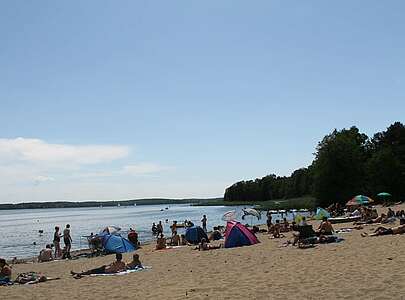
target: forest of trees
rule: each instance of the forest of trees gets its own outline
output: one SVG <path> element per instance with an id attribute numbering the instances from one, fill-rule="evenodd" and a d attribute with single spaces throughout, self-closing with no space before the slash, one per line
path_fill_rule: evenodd
<path id="1" fill-rule="evenodd" d="M 323 138 L 316 147 L 315 159 L 310 166 L 296 170 L 288 177 L 282 177 L 271 174 L 260 179 L 237 182 L 225 190 L 224 201 L 264 201 L 276 199 L 285 199 L 310 195 L 316 198 L 319 205 L 324 206 L 338 202 L 343 204 L 357 194 L 364 194 L 373 197 L 380 192 L 387 192 L 393 195 L 392 200 L 405 200 L 405 127 L 401 122 L 396 122 L 388 127 L 386 131 L 377 133 L 371 138 L 354 127 L 349 129 L 335 130 Z"/>

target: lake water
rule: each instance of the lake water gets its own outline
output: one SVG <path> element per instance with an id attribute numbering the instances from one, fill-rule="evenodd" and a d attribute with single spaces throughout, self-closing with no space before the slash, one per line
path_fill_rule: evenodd
<path id="1" fill-rule="evenodd" d="M 242 207 L 208 206 L 191 206 L 187 204 L 179 205 L 148 205 L 125 207 L 87 208 L 44 209 L 10 210 L 0 210 L 0 257 L 10 258 L 14 257 L 23 258 L 36 256 L 47 243 L 51 243 L 53 239 L 54 227 L 59 226 L 62 231 L 66 224 L 70 224 L 73 241 L 72 248 L 73 250 L 87 247 L 87 241 L 84 237 L 92 232 L 97 233 L 106 226 L 113 225 L 121 227 L 124 236 L 131 226 L 138 232 L 140 241 L 149 241 L 153 239 L 151 228 L 152 223 L 161 220 L 164 225 L 164 230 L 167 235 L 171 232 L 169 226 L 174 219 L 182 223 L 185 219 L 190 220 L 197 225 L 201 225 L 202 214 L 206 214 L 208 219 L 208 230 L 217 225 L 225 225 L 221 218 L 226 211 L 233 210 L 241 211 Z M 261 219 L 247 217 L 242 223 L 259 224 L 265 223 L 265 213 Z M 43 230 L 43 234 L 39 234 L 39 230 Z M 289 220 L 293 217 L 289 215 Z M 181 228 L 178 233 L 182 233 Z M 164 222 L 167 218 L 168 223 Z"/>

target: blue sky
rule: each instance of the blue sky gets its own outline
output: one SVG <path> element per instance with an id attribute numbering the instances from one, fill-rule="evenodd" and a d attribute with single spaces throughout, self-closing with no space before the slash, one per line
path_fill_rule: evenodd
<path id="1" fill-rule="evenodd" d="M 403 1 L 269 1 L 4 1 L 0 3 L 0 202 L 139 198 L 146 197 L 200 197 L 221 196 L 226 187 L 238 180 L 260 177 L 270 173 L 288 175 L 295 169 L 306 166 L 312 161 L 316 143 L 331 130 L 355 125 L 368 134 L 383 130 L 394 121 L 402 121 L 405 114 L 405 25 Z"/>

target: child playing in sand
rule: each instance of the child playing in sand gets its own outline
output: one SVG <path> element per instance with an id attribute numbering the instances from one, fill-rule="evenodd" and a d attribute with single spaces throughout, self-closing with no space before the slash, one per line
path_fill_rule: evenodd
<path id="1" fill-rule="evenodd" d="M 163 234 L 164 233 L 160 233 L 159 238 L 158 236 L 157 241 L 156 250 L 158 250 L 165 249 L 166 247 L 166 239 Z"/>
<path id="2" fill-rule="evenodd" d="M 138 254 L 134 254 L 133 256 L 133 260 L 129 263 L 126 266 L 127 270 L 133 270 L 143 268 L 142 264 L 139 258 L 139 256 Z"/>
<path id="3" fill-rule="evenodd" d="M 11 278 L 12 272 L 11 267 L 7 264 L 5 259 L 1 258 L 0 259 L 0 281 L 6 282 L 10 280 Z"/>

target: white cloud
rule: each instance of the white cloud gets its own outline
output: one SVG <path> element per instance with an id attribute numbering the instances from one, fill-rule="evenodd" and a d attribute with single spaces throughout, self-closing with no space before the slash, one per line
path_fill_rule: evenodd
<path id="1" fill-rule="evenodd" d="M 134 192 L 144 190 L 143 185 L 147 186 L 153 182 L 161 180 L 162 176 L 152 176 L 173 168 L 152 162 L 130 163 L 130 147 L 119 145 L 79 145 L 50 143 L 40 139 L 22 138 L 8 139 L 0 138 L 0 203 L 5 202 L 67 200 L 105 199 L 128 196 L 132 197 Z M 119 158 L 122 161 L 116 162 Z"/>
<path id="2" fill-rule="evenodd" d="M 141 163 L 137 164 L 129 165 L 124 166 L 123 171 L 124 174 L 133 175 L 145 175 L 147 174 L 158 173 L 165 170 L 169 169 L 168 167 L 159 165 L 154 163 Z"/>
<path id="3" fill-rule="evenodd" d="M 94 164 L 116 160 L 128 156 L 129 152 L 129 148 L 125 146 L 107 145 L 80 145 L 56 144 L 48 143 L 39 139 L 20 138 L 10 139 L 0 139 L 0 161 L 7 161 L 5 162 L 15 161 L 37 163 L 47 163 L 51 164 L 66 163 L 75 165 Z"/>

